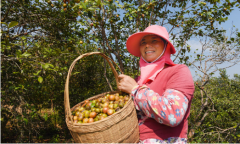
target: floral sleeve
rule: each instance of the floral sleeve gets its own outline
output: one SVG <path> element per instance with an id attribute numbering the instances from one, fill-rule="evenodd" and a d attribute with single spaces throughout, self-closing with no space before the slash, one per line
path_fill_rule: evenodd
<path id="1" fill-rule="evenodd" d="M 168 89 L 164 92 L 162 96 L 155 92 L 145 85 L 141 86 L 138 86 L 133 89 L 131 95 L 133 99 L 136 109 L 142 111 L 146 116 L 154 119 L 158 122 L 172 127 L 177 126 L 182 120 L 185 114 L 188 107 L 188 99 L 180 92 L 176 90 L 172 89 Z"/>

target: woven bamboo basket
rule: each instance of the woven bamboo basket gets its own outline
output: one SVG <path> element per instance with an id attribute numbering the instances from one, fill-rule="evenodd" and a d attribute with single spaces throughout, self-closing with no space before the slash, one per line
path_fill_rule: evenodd
<path id="1" fill-rule="evenodd" d="M 122 109 L 110 116 L 102 120 L 96 122 L 90 123 L 79 124 L 77 123 L 73 123 L 73 120 L 71 116 L 71 111 L 75 110 L 75 108 L 83 104 L 84 102 L 79 103 L 70 109 L 69 96 L 69 81 L 71 74 L 73 68 L 77 61 L 87 56 L 94 55 L 99 55 L 103 57 L 107 61 L 111 68 L 114 74 L 116 81 L 117 85 L 119 84 L 118 79 L 118 74 L 110 61 L 111 61 L 117 66 L 112 60 L 102 53 L 98 52 L 90 52 L 92 53 L 87 53 L 80 56 L 74 60 L 69 69 L 65 85 L 64 97 L 65 115 L 66 119 L 66 123 L 75 142 L 78 143 L 137 143 L 139 140 L 139 135 L 138 122 L 135 108 L 131 98 Z M 113 91 L 109 92 L 106 92 L 92 97 L 87 100 L 97 99 L 98 98 L 103 97 L 107 94 L 114 94 L 120 91 Z"/>

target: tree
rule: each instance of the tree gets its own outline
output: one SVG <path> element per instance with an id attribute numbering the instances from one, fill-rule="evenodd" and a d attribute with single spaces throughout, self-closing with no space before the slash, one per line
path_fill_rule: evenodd
<path id="1" fill-rule="evenodd" d="M 239 81 L 233 79 L 229 79 L 229 78 L 226 74 L 226 70 L 222 70 L 220 77 L 212 77 L 208 80 L 208 84 L 204 86 L 204 90 L 198 87 L 200 86 L 196 84 L 196 88 L 191 108 L 190 121 L 190 125 L 191 131 L 190 129 L 189 136 L 194 132 L 194 136 L 190 136 L 192 142 L 202 142 L 207 143 L 214 142 L 219 143 L 223 143 L 229 142 L 227 143 L 238 142 L 240 139 L 240 135 L 239 131 L 240 129 L 239 116 L 240 110 L 238 105 L 240 100 L 239 86 L 240 85 Z"/>
<path id="2" fill-rule="evenodd" d="M 224 32 L 218 35 L 223 37 L 221 42 L 219 41 L 215 38 L 209 38 L 206 33 L 204 37 L 200 37 L 199 40 L 201 44 L 201 49 L 196 52 L 196 56 L 192 58 L 192 61 L 189 60 L 191 66 L 196 68 L 198 71 L 195 72 L 199 74 L 198 80 L 196 83 L 196 88 L 200 90 L 201 96 L 201 108 L 200 108 L 198 113 L 194 118 L 194 124 L 191 129 L 189 133 L 190 138 L 194 135 L 194 131 L 199 128 L 210 113 L 214 113 L 216 112 L 215 107 L 214 99 L 214 95 L 207 85 L 212 82 L 211 81 L 211 77 L 215 72 L 220 71 L 220 74 L 222 78 L 229 78 L 227 77 L 225 69 L 229 67 L 233 66 L 239 63 L 240 50 L 239 43 L 240 40 L 238 34 L 239 34 L 236 30 L 232 29 L 232 31 L 228 39 L 227 35 L 226 37 L 226 32 Z M 224 63 L 228 63 L 231 65 L 229 65 L 224 68 L 219 68 L 219 66 Z"/>
<path id="3" fill-rule="evenodd" d="M 17 1 L 2 1 L 2 7 L 1 28 L 2 32 L 1 43 L 1 50 L 2 106 L 3 129 L 7 131 L 7 121 L 10 121 L 12 127 L 11 134 L 19 137 L 11 137 L 16 142 L 33 142 L 34 135 L 46 137 L 54 132 L 54 139 L 60 131 L 57 129 L 56 120 L 61 125 L 66 137 L 68 132 L 65 122 L 63 104 L 63 90 L 66 77 L 68 71 L 68 67 L 76 57 L 84 53 L 94 51 L 101 51 L 117 62 L 121 69 L 126 74 L 133 76 L 138 74 L 139 67 L 138 62 L 138 58 L 128 54 L 125 45 L 128 36 L 138 31 L 144 30 L 148 25 L 155 24 L 161 25 L 167 27 L 171 39 L 177 50 L 173 60 L 177 63 L 183 63 L 190 64 L 189 57 L 185 56 L 192 50 L 187 44 L 187 41 L 194 36 L 202 36 L 207 35 L 209 39 L 214 39 L 217 45 L 224 36 L 219 35 L 225 30 L 220 30 L 214 25 L 226 21 L 228 16 L 234 7 L 239 7 L 238 2 L 210 0 L 204 2 L 180 0 L 178 1 L 149 1 L 137 0 L 133 1 L 125 0 L 118 1 L 108 0 L 60 1 L 19 0 Z M 104 61 L 96 56 L 93 56 L 82 60 L 75 66 L 70 83 L 70 103 L 74 105 L 87 98 L 96 94 L 116 89 L 116 85 L 112 74 Z M 41 113 L 41 111 L 52 107 L 59 117 L 53 121 L 50 115 Z M 9 138 L 4 140 L 9 143 Z"/>
<path id="4" fill-rule="evenodd" d="M 33 142 L 34 136 L 41 137 L 50 137 L 54 134 L 58 134 L 59 132 L 56 122 L 56 120 L 68 136 L 69 134 L 64 119 L 64 110 L 63 99 L 64 85 L 69 66 L 74 59 L 81 54 L 92 51 L 96 51 L 96 46 L 92 44 L 81 43 L 86 40 L 82 37 L 86 30 L 80 31 L 76 21 L 76 17 L 71 10 L 69 11 L 64 10 L 62 2 L 53 2 L 49 1 L 45 2 L 37 1 L 24 1 L 20 0 L 18 1 L 3 1 L 1 26 L 2 30 L 1 45 L 1 83 L 2 89 L 1 94 L 2 126 L 3 142 L 25 142 Z M 94 56 L 79 62 L 72 74 L 71 85 L 71 101 L 74 105 L 90 96 L 103 91 L 108 91 L 108 87 L 104 84 L 105 78 L 101 75 L 108 77 L 112 76 L 107 66 L 104 67 L 104 61 L 100 61 L 98 57 Z M 58 119 L 49 114 L 44 111 L 50 107 L 57 115 Z M 110 83 L 114 83 L 113 79 L 109 79 Z M 91 89 L 97 87 L 95 90 Z"/>

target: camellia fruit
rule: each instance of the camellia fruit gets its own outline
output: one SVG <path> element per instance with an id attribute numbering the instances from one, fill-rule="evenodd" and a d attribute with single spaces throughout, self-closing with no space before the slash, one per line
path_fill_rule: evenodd
<path id="1" fill-rule="evenodd" d="M 102 114 L 99 118 L 99 120 L 103 120 L 105 118 Z"/>
<path id="2" fill-rule="evenodd" d="M 91 107 L 92 102 L 88 102 L 86 105 L 86 106 L 90 106 Z"/>
<path id="3" fill-rule="evenodd" d="M 86 109 L 84 107 L 80 107 L 79 110 L 80 111 L 82 111 Z"/>
<path id="4" fill-rule="evenodd" d="M 101 103 L 97 101 L 95 105 L 96 108 L 99 108 L 100 104 Z"/>
<path id="5" fill-rule="evenodd" d="M 96 116 L 94 119 L 94 121 L 98 121 L 99 120 Z"/>
<path id="6" fill-rule="evenodd" d="M 79 116 L 80 112 L 78 110 L 75 114 L 75 116 Z"/>
<path id="7" fill-rule="evenodd" d="M 109 106 L 110 105 L 106 102 L 101 106 L 104 108 Z"/>
<path id="8" fill-rule="evenodd" d="M 119 105 L 120 108 L 124 107 L 124 102 L 120 102 Z"/>
<path id="9" fill-rule="evenodd" d="M 130 100 L 129 99 L 129 97 L 125 96 L 124 99 L 126 101 Z"/>
<path id="10" fill-rule="evenodd" d="M 114 104 L 118 104 L 120 102 L 118 101 L 114 101 Z"/>
<path id="11" fill-rule="evenodd" d="M 88 123 L 88 118 L 84 118 L 83 121 L 83 123 Z"/>
<path id="12" fill-rule="evenodd" d="M 94 108 L 93 106 L 91 109 L 91 112 L 95 112 L 96 110 L 95 106 Z"/>
<path id="13" fill-rule="evenodd" d="M 90 114 L 90 118 L 95 118 L 97 114 L 96 112 L 91 112 Z"/>
<path id="14" fill-rule="evenodd" d="M 78 119 L 77 115 L 76 117 L 75 115 L 73 118 L 74 121 Z"/>
<path id="15" fill-rule="evenodd" d="M 121 98 L 119 99 L 119 103 L 122 102 L 124 102 L 124 100 L 125 99 Z"/>
<path id="16" fill-rule="evenodd" d="M 81 112 L 78 117 L 78 121 L 82 121 L 84 117 L 84 116 Z"/>
<path id="17" fill-rule="evenodd" d="M 111 109 L 113 109 L 113 104 L 109 104 L 108 108 Z"/>
<path id="18" fill-rule="evenodd" d="M 97 102 L 101 103 L 102 99 L 103 98 L 99 98 L 98 100 L 97 98 Z"/>
<path id="19" fill-rule="evenodd" d="M 114 101 L 115 100 L 115 96 L 113 95 L 109 95 L 108 99 L 111 101 Z"/>
<path id="20" fill-rule="evenodd" d="M 93 118 L 89 118 L 88 121 L 88 123 L 90 123 L 94 122 L 94 119 Z"/>
<path id="21" fill-rule="evenodd" d="M 103 113 L 107 113 L 108 109 L 108 107 L 104 107 L 103 109 Z"/>
<path id="22" fill-rule="evenodd" d="M 113 109 L 108 109 L 107 113 L 108 115 L 112 115 L 114 113 Z"/>
<path id="23" fill-rule="evenodd" d="M 89 118 L 90 112 L 86 110 L 87 111 L 83 111 L 85 112 L 84 115 L 85 113 L 84 117 L 86 118 Z"/>
<path id="24" fill-rule="evenodd" d="M 126 105 L 130 98 L 127 94 L 126 96 L 125 93 L 119 92 L 121 93 L 111 94 L 107 94 L 100 98 L 95 99 L 91 100 L 86 100 L 85 99 L 84 104 L 81 105 L 76 107 L 74 111 L 72 111 L 72 118 L 74 123 L 79 123 L 77 124 L 86 123 L 90 123 L 98 121 L 103 119 L 111 115 L 112 115 L 120 110 Z"/>
<path id="25" fill-rule="evenodd" d="M 101 102 L 103 103 L 106 103 L 106 99 L 104 98 L 103 97 Z"/>
<path id="26" fill-rule="evenodd" d="M 116 95 L 115 97 L 115 101 L 118 101 L 119 99 L 119 95 Z"/>
<path id="27" fill-rule="evenodd" d="M 113 104 L 114 102 L 115 101 L 110 101 L 109 104 Z"/>
<path id="28" fill-rule="evenodd" d="M 115 110 L 118 106 L 118 104 L 116 102 L 114 105 L 113 103 L 113 107 Z"/>
<path id="29" fill-rule="evenodd" d="M 107 115 L 108 114 L 103 113 L 102 116 L 104 116 L 106 119 Z"/>
<path id="30" fill-rule="evenodd" d="M 98 113 L 100 113 L 100 108 L 96 108 L 95 112 Z"/>

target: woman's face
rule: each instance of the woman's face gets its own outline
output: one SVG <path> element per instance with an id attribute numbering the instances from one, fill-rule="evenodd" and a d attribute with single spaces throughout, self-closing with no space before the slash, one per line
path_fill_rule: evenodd
<path id="1" fill-rule="evenodd" d="M 162 39 L 158 36 L 154 35 L 149 35 L 147 36 L 146 36 L 141 40 L 140 45 L 140 51 L 141 55 L 146 61 L 151 62 L 157 59 L 162 53 L 164 49 L 164 43 Z"/>

